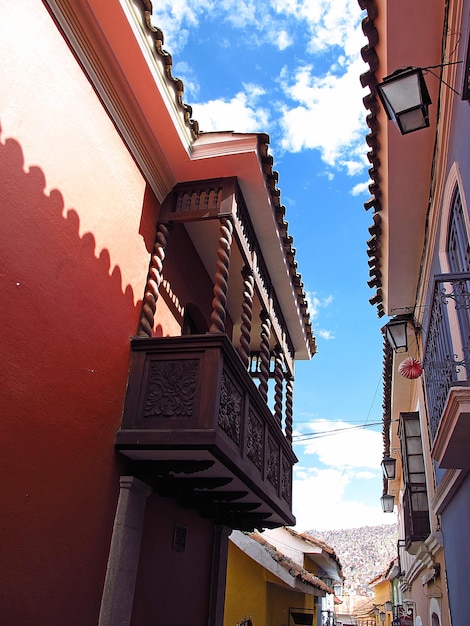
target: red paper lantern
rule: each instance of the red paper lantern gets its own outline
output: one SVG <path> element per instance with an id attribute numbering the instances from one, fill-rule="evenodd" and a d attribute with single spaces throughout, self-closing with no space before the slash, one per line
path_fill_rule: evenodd
<path id="1" fill-rule="evenodd" d="M 421 364 L 419 360 L 414 358 L 410 356 L 405 359 L 399 366 L 398 370 L 400 374 L 406 378 L 410 379 L 414 379 L 419 377 L 422 373 L 423 369 Z"/>

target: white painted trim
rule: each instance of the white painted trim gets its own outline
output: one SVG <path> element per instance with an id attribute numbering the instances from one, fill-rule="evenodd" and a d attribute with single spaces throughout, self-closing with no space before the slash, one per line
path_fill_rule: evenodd
<path id="1" fill-rule="evenodd" d="M 432 626 L 433 622 L 432 621 L 432 616 L 434 612 L 438 618 L 439 622 L 439 624 L 442 624 L 442 619 L 440 601 L 436 598 L 432 597 L 431 599 L 430 597 L 429 610 L 429 622 L 430 626 Z"/>
<path id="2" fill-rule="evenodd" d="M 143 18 L 141 6 L 141 1 L 138 7 L 135 0 L 120 0 L 121 6 L 130 24 L 139 46 L 153 77 L 167 109 L 169 112 L 182 144 L 189 156 L 191 151 L 192 141 L 192 136 L 191 131 L 184 120 L 184 116 L 177 106 L 175 99 L 175 93 L 168 82 L 162 62 L 158 61 L 153 50 L 155 45 L 154 39 L 148 35 Z"/>
<path id="3" fill-rule="evenodd" d="M 70 45 L 108 113 L 142 172 L 144 177 L 149 183 L 158 199 L 161 203 L 176 182 L 172 173 L 158 146 L 153 146 L 150 150 L 146 144 L 151 134 L 150 129 L 147 137 L 142 137 L 135 123 L 134 112 L 128 110 L 128 105 L 121 101 L 114 84 L 112 84 L 104 68 L 99 54 L 97 55 L 86 31 L 81 25 L 79 16 L 76 14 L 74 4 L 64 0 L 45 0 L 58 23 L 65 37 Z"/>
<path id="4" fill-rule="evenodd" d="M 450 168 L 445 187 L 442 200 L 442 207 L 440 219 L 440 225 L 438 245 L 438 250 L 441 273 L 449 273 L 449 263 L 446 249 L 449 229 L 449 225 L 452 202 L 456 186 L 458 187 L 461 199 L 467 234 L 467 236 L 470 232 L 470 225 L 468 211 L 463 189 L 462 178 L 458 162 L 454 162 Z"/>

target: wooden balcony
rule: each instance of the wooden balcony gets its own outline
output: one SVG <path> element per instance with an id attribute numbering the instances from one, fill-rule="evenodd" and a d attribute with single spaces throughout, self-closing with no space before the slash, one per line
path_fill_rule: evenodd
<path id="1" fill-rule="evenodd" d="M 198 509 L 202 515 L 233 528 L 246 529 L 274 527 L 296 523 L 291 511 L 292 467 L 297 460 L 278 420 L 274 417 L 226 335 L 210 334 L 157 338 L 136 338 L 132 340 L 132 357 L 129 381 L 121 428 L 117 434 L 116 448 L 133 460 L 136 475 L 150 484 L 160 495 L 176 497 L 181 505 Z"/>

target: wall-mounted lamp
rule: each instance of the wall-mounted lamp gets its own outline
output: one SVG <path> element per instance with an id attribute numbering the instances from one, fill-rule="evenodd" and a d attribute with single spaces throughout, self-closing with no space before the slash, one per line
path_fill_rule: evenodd
<path id="1" fill-rule="evenodd" d="M 409 67 L 397 70 L 382 80 L 384 81 L 376 86 L 377 92 L 389 119 L 396 123 L 400 131 L 404 135 L 429 126 L 428 108 L 431 100 L 422 72 L 447 65 L 462 63 L 458 61 L 422 68 Z M 453 88 L 439 77 L 437 78 L 455 92 Z"/>
<path id="2" fill-rule="evenodd" d="M 385 325 L 386 336 L 389 343 L 393 350 L 397 353 L 403 353 L 408 351 L 407 334 L 407 327 L 412 318 L 408 313 L 403 315 L 397 315 Z"/>
<path id="3" fill-rule="evenodd" d="M 393 495 L 385 494 L 380 498 L 383 512 L 386 513 L 393 513 L 394 509 L 395 499 Z"/>
<path id="4" fill-rule="evenodd" d="M 403 135 L 429 126 L 428 106 L 432 102 L 425 82 L 422 69 L 409 67 L 402 70 L 398 70 L 383 79 L 383 82 L 377 85 L 377 92 L 389 119 L 395 122 Z"/>
<path id="5" fill-rule="evenodd" d="M 388 480 L 394 480 L 396 475 L 396 459 L 389 456 L 385 456 L 382 461 L 381 465 L 384 477 Z"/>

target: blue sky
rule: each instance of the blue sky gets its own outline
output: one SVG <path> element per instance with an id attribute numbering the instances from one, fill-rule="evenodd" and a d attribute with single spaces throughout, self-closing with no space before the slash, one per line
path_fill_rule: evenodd
<path id="1" fill-rule="evenodd" d="M 312 320 L 319 350 L 311 362 L 297 362 L 294 400 L 295 450 L 299 460 L 294 473 L 294 508 L 299 530 L 344 528 L 393 522 L 395 517 L 383 514 L 378 503 L 382 492 L 380 465 L 382 450 L 381 427 L 356 428 L 360 425 L 380 422 L 382 415 L 382 343 L 379 328 L 384 324 L 368 301 L 373 294 L 365 282 L 369 281 L 366 248 L 372 218 L 362 206 L 369 196 L 365 114 L 359 75 L 367 69 L 360 57 L 360 49 L 366 42 L 360 27 L 363 16 L 356 0 L 154 0 L 153 23 L 164 31 L 166 48 L 173 56 L 173 74 L 185 82 L 185 102 L 193 106 L 193 116 L 203 131 L 267 132 L 270 136 L 274 167 L 279 173 L 279 187 L 304 284 L 311 306 Z M 318 434 L 312 438 L 304 437 L 309 433 Z"/>

